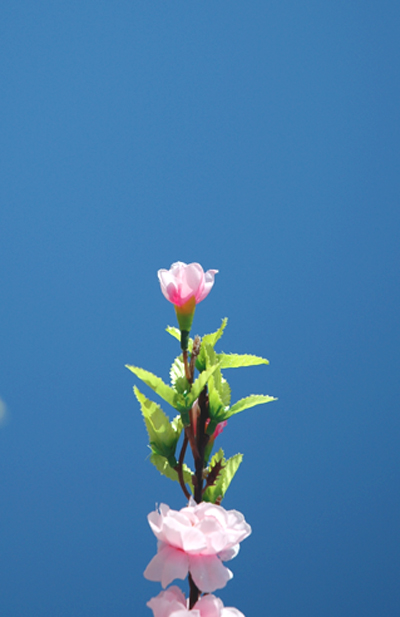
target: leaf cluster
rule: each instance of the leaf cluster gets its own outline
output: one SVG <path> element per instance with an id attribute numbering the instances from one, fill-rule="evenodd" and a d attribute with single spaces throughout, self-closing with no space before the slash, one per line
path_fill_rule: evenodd
<path id="1" fill-rule="evenodd" d="M 170 368 L 170 385 L 166 384 L 161 378 L 142 368 L 130 365 L 126 367 L 148 386 L 162 399 L 178 412 L 172 422 L 158 404 L 150 400 L 134 386 L 134 393 L 139 402 L 149 438 L 149 446 L 151 450 L 150 460 L 161 473 L 172 480 L 179 481 L 177 470 L 176 448 L 183 429 L 190 425 L 190 410 L 204 388 L 207 387 L 208 397 L 209 422 L 206 430 L 209 437 L 204 461 L 207 466 L 205 470 L 206 482 L 203 497 L 204 501 L 219 502 L 223 498 L 242 460 L 242 455 L 238 454 L 226 460 L 221 449 L 207 462 L 211 454 L 214 443 L 214 433 L 218 424 L 249 408 L 275 400 L 272 396 L 252 394 L 231 405 L 231 389 L 228 382 L 222 373 L 222 369 L 237 368 L 268 364 L 268 360 L 254 355 L 217 353 L 214 348 L 223 333 L 227 323 L 226 317 L 217 331 L 203 336 L 199 354 L 196 359 L 197 377 L 191 385 L 185 375 L 185 368 L 182 354 L 176 357 Z M 182 471 L 184 482 L 193 490 L 193 472 L 184 464 Z M 180 341 L 180 330 L 169 326 L 167 332 Z M 189 353 L 193 349 L 193 340 L 189 339 Z"/>

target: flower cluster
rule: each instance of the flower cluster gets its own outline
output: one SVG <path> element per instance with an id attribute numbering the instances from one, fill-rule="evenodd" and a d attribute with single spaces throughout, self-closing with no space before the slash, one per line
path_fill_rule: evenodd
<path id="1" fill-rule="evenodd" d="M 238 554 L 240 542 L 250 535 L 251 529 L 241 513 L 235 510 L 227 511 L 221 506 L 204 502 L 196 504 L 192 499 L 188 506 L 179 511 L 171 510 L 166 504 L 161 504 L 158 511 L 154 511 L 148 516 L 149 524 L 158 541 L 158 551 L 145 570 L 144 576 L 150 580 L 160 582 L 164 588 L 177 578 L 185 579 L 189 572 L 195 584 L 203 592 L 209 593 L 224 587 L 234 574 L 221 562 L 230 560 Z"/>
<path id="2" fill-rule="evenodd" d="M 162 592 L 147 603 L 147 606 L 152 609 L 154 617 L 245 617 L 238 609 L 231 607 L 225 607 L 220 599 L 210 594 L 204 596 L 199 599 L 191 610 L 188 609 L 188 604 L 182 591 L 177 586 L 172 586 L 167 590 Z"/>

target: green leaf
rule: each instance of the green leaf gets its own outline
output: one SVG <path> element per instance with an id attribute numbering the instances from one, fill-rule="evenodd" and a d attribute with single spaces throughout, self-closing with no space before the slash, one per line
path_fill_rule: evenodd
<path id="1" fill-rule="evenodd" d="M 169 464 L 166 458 L 157 454 L 153 453 L 150 457 L 150 461 L 157 469 L 161 474 L 174 481 L 179 482 L 178 474 L 176 470 Z M 192 477 L 193 473 L 185 463 L 183 466 L 183 476 L 185 483 L 189 485 L 190 489 L 193 491 Z"/>
<path id="2" fill-rule="evenodd" d="M 178 408 L 177 404 L 178 402 L 177 398 L 177 394 L 174 389 L 169 386 L 163 382 L 163 380 L 152 373 L 142 368 L 129 365 L 125 366 L 147 385 L 152 389 L 164 400 L 169 403 L 172 407 Z"/>
<path id="3" fill-rule="evenodd" d="M 182 420 L 180 415 L 178 415 L 174 417 L 175 418 L 171 421 L 171 425 L 173 429 L 176 433 L 179 432 L 179 436 L 180 435 L 183 429 L 183 425 Z"/>
<path id="4" fill-rule="evenodd" d="M 172 386 L 174 386 L 177 379 L 178 379 L 185 376 L 185 372 L 184 365 L 182 357 L 182 355 L 181 355 L 177 357 L 176 357 L 170 368 L 170 378 Z"/>
<path id="5" fill-rule="evenodd" d="M 179 329 L 175 327 L 167 326 L 166 331 L 180 342 L 181 336 L 180 331 Z"/>
<path id="6" fill-rule="evenodd" d="M 225 407 L 217 388 L 215 386 L 215 382 L 213 376 L 211 376 L 208 383 L 209 412 L 210 420 L 209 426 L 206 432 L 210 435 L 212 435 L 215 429 L 216 424 L 225 419 L 226 407 Z"/>
<path id="7" fill-rule="evenodd" d="M 198 377 L 193 384 L 191 390 L 185 398 L 189 410 L 193 403 L 198 397 L 206 385 L 208 381 L 215 371 L 219 368 L 218 363 L 208 369 L 203 371 Z"/>
<path id="8" fill-rule="evenodd" d="M 221 380 L 221 389 L 219 393 L 220 393 L 221 399 L 225 407 L 229 407 L 231 400 L 231 389 L 228 382 L 222 377 Z"/>
<path id="9" fill-rule="evenodd" d="M 230 368 L 235 368 L 253 366 L 264 364 L 269 364 L 269 361 L 261 357 L 249 354 L 226 354 L 222 353 L 217 355 L 221 365 L 221 369 Z"/>
<path id="10" fill-rule="evenodd" d="M 200 352 L 196 360 L 196 367 L 199 372 L 203 371 L 210 366 L 210 363 L 214 365 L 217 361 L 217 358 L 212 358 L 215 356 L 214 347 L 215 344 L 219 339 L 222 335 L 227 323 L 227 317 L 222 322 L 221 326 L 216 332 L 209 334 L 204 335 L 202 339 L 201 344 Z"/>
<path id="11" fill-rule="evenodd" d="M 182 356 L 178 356 L 174 361 L 171 366 L 170 373 L 171 384 L 179 394 L 187 394 L 190 389 L 189 383 L 185 375 L 185 370 L 183 361 Z"/>
<path id="12" fill-rule="evenodd" d="M 176 446 L 180 436 L 183 427 L 181 421 L 180 423 L 175 419 L 173 423 L 170 423 L 169 419 L 159 405 L 149 399 L 134 386 L 134 392 L 136 397 L 140 404 L 142 413 L 148 434 L 150 445 L 152 451 L 165 457 L 174 465 L 176 464 L 175 455 Z"/>
<path id="13" fill-rule="evenodd" d="M 265 395 L 251 395 L 244 398 L 235 403 L 226 413 L 224 419 L 227 419 L 232 416 L 244 410 L 252 407 L 258 405 L 270 402 L 276 400 L 276 398 L 271 396 Z"/>
<path id="14" fill-rule="evenodd" d="M 227 318 L 224 318 L 220 327 L 216 332 L 209 334 L 204 335 L 201 341 L 205 344 L 209 344 L 213 347 L 214 347 L 216 343 L 221 337 L 227 324 L 228 320 Z"/>
<path id="15" fill-rule="evenodd" d="M 223 467 L 216 482 L 213 486 L 208 487 L 204 493 L 203 498 L 204 501 L 215 503 L 218 498 L 222 498 L 224 497 L 229 486 L 241 463 L 243 458 L 243 454 L 237 454 L 226 461 L 222 449 L 221 449 L 211 458 L 210 469 L 219 461 L 222 459 Z"/>

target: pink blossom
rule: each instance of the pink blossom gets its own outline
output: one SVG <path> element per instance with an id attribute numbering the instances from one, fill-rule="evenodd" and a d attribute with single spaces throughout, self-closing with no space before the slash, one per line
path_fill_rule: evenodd
<path id="1" fill-rule="evenodd" d="M 218 424 L 217 425 L 215 430 L 213 436 L 214 439 L 222 433 L 224 428 L 227 426 L 227 420 L 226 420 L 224 421 L 223 421 Z M 209 423 L 209 418 L 206 423 L 206 424 Z"/>
<path id="2" fill-rule="evenodd" d="M 251 529 L 240 512 L 233 510 L 227 511 L 221 506 L 205 502 L 197 504 L 192 499 L 188 506 L 179 511 L 171 510 L 166 504 L 161 504 L 159 509 L 149 514 L 148 518 L 150 526 L 158 540 L 158 552 L 145 569 L 144 576 L 150 580 L 160 582 L 164 588 L 177 578 L 184 579 L 189 571 L 198 588 L 204 592 L 210 592 L 224 587 L 234 574 L 221 563 L 231 559 L 239 553 L 239 543 L 251 534 Z"/>
<path id="3" fill-rule="evenodd" d="M 154 617 L 245 617 L 238 609 L 231 607 L 225 607 L 220 599 L 210 594 L 204 596 L 198 600 L 193 609 L 188 610 L 188 604 L 182 591 L 177 586 L 173 586 L 150 600 L 147 605 L 153 612 Z"/>
<path id="4" fill-rule="evenodd" d="M 193 611 L 189 611 L 187 607 L 187 601 L 182 591 L 176 586 L 172 586 L 147 602 L 147 605 L 153 612 L 154 617 L 200 617 L 199 613 L 193 613 Z"/>
<path id="5" fill-rule="evenodd" d="M 197 421 L 200 414 L 200 409 L 197 398 L 192 407 L 193 423 L 193 432 L 196 437 L 197 431 Z M 221 422 L 217 425 L 213 434 L 210 438 L 214 440 L 217 437 L 222 434 L 223 430 L 227 425 L 227 420 Z M 208 418 L 205 423 L 205 428 L 206 430 L 210 422 L 210 418 Z"/>
<path id="6" fill-rule="evenodd" d="M 182 262 L 177 262 L 171 265 L 170 270 L 162 269 L 158 270 L 158 276 L 160 283 L 162 292 L 166 299 L 178 307 L 181 307 L 194 297 L 194 304 L 201 302 L 209 293 L 214 283 L 214 278 L 218 270 L 208 270 L 205 274 L 201 265 L 197 263 L 186 264 Z"/>

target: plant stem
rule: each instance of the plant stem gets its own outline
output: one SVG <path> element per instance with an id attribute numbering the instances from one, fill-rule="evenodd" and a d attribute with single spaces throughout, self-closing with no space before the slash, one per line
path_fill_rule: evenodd
<path id="1" fill-rule="evenodd" d="M 189 609 L 191 610 L 198 600 L 200 595 L 200 591 L 195 584 L 192 578 L 190 572 L 188 576 L 190 590 L 189 603 Z"/>
<path id="2" fill-rule="evenodd" d="M 188 443 L 188 439 L 185 432 L 184 439 L 181 450 L 179 458 L 178 464 L 175 468 L 176 472 L 177 470 L 180 485 L 184 493 L 186 498 L 189 500 L 191 496 L 187 489 L 184 481 L 183 472 L 183 463 Z"/>
<path id="3" fill-rule="evenodd" d="M 187 349 L 182 351 L 184 366 L 186 379 L 188 380 L 189 384 L 192 384 L 193 380 L 190 369 L 188 361 L 188 353 Z"/>
<path id="4" fill-rule="evenodd" d="M 200 394 L 198 400 L 198 404 L 200 409 L 200 413 L 197 421 L 196 440 L 197 444 L 198 456 L 194 458 L 196 480 L 197 480 L 195 488 L 194 497 L 196 503 L 201 503 L 203 492 L 203 482 L 204 456 L 205 448 L 208 441 L 209 437 L 206 433 L 206 422 L 209 416 L 207 387 L 205 387 Z"/>
<path id="5" fill-rule="evenodd" d="M 209 407 L 207 386 L 206 385 L 198 397 L 197 404 L 201 412 L 194 417 L 195 413 L 193 407 L 190 414 L 191 424 L 184 429 L 185 433 L 184 440 L 181 451 L 177 470 L 181 487 L 186 497 L 189 498 L 183 476 L 183 462 L 186 451 L 187 444 L 190 443 L 194 461 L 195 473 L 193 478 L 194 492 L 194 498 L 197 504 L 202 503 L 203 491 L 203 486 L 204 458 L 205 450 L 209 437 L 206 433 L 206 422 L 209 416 Z M 194 340 L 190 363 L 188 363 L 188 354 L 187 350 L 183 350 L 183 359 L 185 371 L 185 375 L 190 385 L 193 384 L 196 359 L 200 351 L 200 337 L 196 336 Z M 188 576 L 190 590 L 189 603 L 189 609 L 191 610 L 199 599 L 201 592 L 194 582 L 190 573 Z M 196 437 L 195 434 L 195 423 L 196 425 Z"/>

